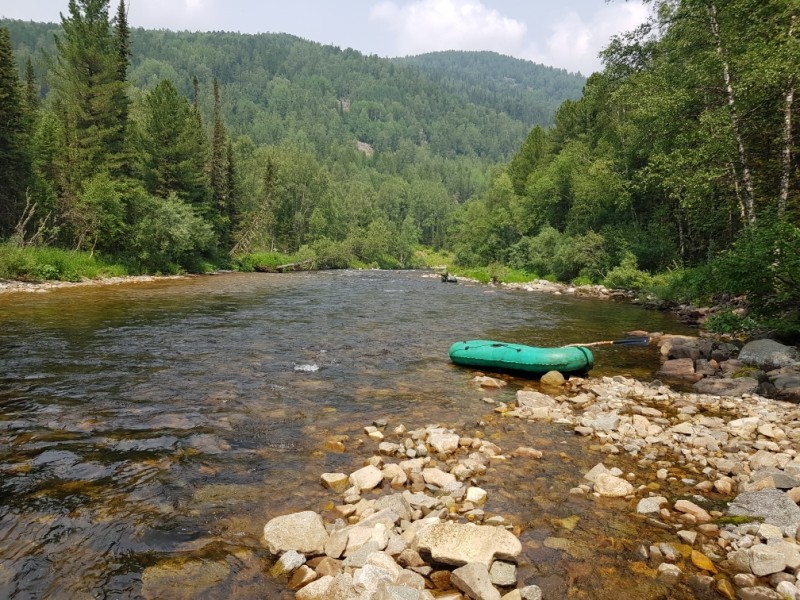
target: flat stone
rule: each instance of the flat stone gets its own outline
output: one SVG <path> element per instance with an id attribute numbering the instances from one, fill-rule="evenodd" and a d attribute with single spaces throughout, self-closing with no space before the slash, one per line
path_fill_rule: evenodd
<path id="1" fill-rule="evenodd" d="M 297 590 L 309 584 L 317 578 L 317 574 L 314 569 L 312 569 L 306 565 L 302 565 L 294 571 L 288 583 L 288 587 L 293 590 Z"/>
<path id="2" fill-rule="evenodd" d="M 494 588 L 491 582 L 491 577 L 486 565 L 479 563 L 469 563 L 456 569 L 452 572 L 450 580 L 453 586 L 465 593 L 470 598 L 474 600 L 500 600 L 501 596 L 498 590 Z"/>
<path id="3" fill-rule="evenodd" d="M 757 491 L 740 493 L 728 507 L 728 514 L 734 516 L 742 516 L 761 517 L 765 522 L 782 528 L 797 527 L 800 523 L 800 508 L 782 491 L 775 489 L 768 489 Z"/>
<path id="4" fill-rule="evenodd" d="M 511 533 L 502 527 L 481 526 L 470 523 L 466 524 L 447 522 L 425 526 L 419 531 L 414 542 L 417 550 L 430 552 L 433 559 L 443 563 L 460 566 L 470 563 L 481 563 L 488 569 L 495 558 L 514 560 L 522 551 L 521 542 Z"/>
<path id="5" fill-rule="evenodd" d="M 366 592 L 373 594 L 377 591 L 381 583 L 394 583 L 396 574 L 378 566 L 371 564 L 366 564 L 365 566 L 355 570 L 353 574 L 353 586 L 357 592 Z"/>
<path id="6" fill-rule="evenodd" d="M 706 378 L 696 382 L 693 386 L 695 392 L 702 394 L 738 397 L 747 394 L 755 393 L 759 385 L 759 381 L 749 377 L 735 378 L 737 379 L 717 378 Z"/>
<path id="7" fill-rule="evenodd" d="M 522 600 L 542 600 L 543 596 L 543 593 L 540 587 L 535 585 L 531 585 L 519 589 Z"/>
<path id="8" fill-rule="evenodd" d="M 449 485 L 456 484 L 457 480 L 453 474 L 445 472 L 437 468 L 426 468 L 421 472 L 425 482 L 440 488 L 445 488 Z"/>
<path id="9" fill-rule="evenodd" d="M 324 553 L 324 547 L 329 537 L 321 516 L 312 511 L 304 511 L 277 517 L 269 521 L 264 527 L 264 538 L 271 554 L 281 554 L 290 550 L 294 550 L 305 555 L 316 555 Z"/>
<path id="10" fill-rule="evenodd" d="M 350 474 L 349 479 L 350 483 L 361 491 L 365 491 L 373 489 L 382 483 L 383 479 L 383 475 L 380 469 L 372 465 L 368 465 Z"/>
<path id="11" fill-rule="evenodd" d="M 373 596 L 373 600 L 433 600 L 433 596 L 425 590 L 420 590 L 402 585 L 385 585 Z"/>
<path id="12" fill-rule="evenodd" d="M 516 394 L 517 406 L 520 408 L 534 409 L 535 408 L 553 408 L 557 406 L 557 401 L 550 396 L 537 391 L 521 390 Z"/>
<path id="13" fill-rule="evenodd" d="M 679 500 L 674 504 L 674 509 L 677 511 L 694 516 L 698 523 L 702 523 L 711 522 L 712 517 L 706 510 L 692 502 L 687 500 Z"/>

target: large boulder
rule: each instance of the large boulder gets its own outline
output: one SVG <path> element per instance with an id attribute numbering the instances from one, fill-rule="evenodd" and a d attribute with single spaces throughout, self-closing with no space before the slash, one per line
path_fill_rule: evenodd
<path id="1" fill-rule="evenodd" d="M 750 377 L 742 377 L 734 379 L 720 378 L 706 378 L 696 382 L 693 386 L 694 390 L 698 393 L 720 396 L 730 396 L 735 397 L 755 393 L 759 386 L 758 380 Z"/>
<path id="2" fill-rule="evenodd" d="M 783 367 L 792 366 L 800 366 L 800 356 L 795 348 L 784 345 L 774 340 L 766 339 L 752 341 L 746 344 L 739 353 L 739 360 L 748 365 L 756 366 L 766 371 Z"/>
<path id="3" fill-rule="evenodd" d="M 471 563 L 481 563 L 488 569 L 495 558 L 513 560 L 522 552 L 521 544 L 518 538 L 502 527 L 483 526 L 450 522 L 426 526 L 418 533 L 413 548 L 419 551 L 429 552 L 434 561 L 459 566 Z"/>
<path id="4" fill-rule="evenodd" d="M 800 526 L 800 508 L 783 491 L 776 489 L 766 489 L 764 490 L 741 493 L 728 507 L 728 514 L 735 516 L 763 517 L 765 523 L 784 528 Z"/>
<path id="5" fill-rule="evenodd" d="M 264 528 L 264 538 L 271 554 L 281 554 L 291 550 L 308 555 L 320 555 L 324 553 L 324 547 L 329 536 L 326 530 L 321 516 L 313 511 L 304 511 L 274 518 L 267 523 Z"/>

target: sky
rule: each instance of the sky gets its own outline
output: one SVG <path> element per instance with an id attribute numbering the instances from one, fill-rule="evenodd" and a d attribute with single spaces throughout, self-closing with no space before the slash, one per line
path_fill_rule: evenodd
<path id="1" fill-rule="evenodd" d="M 646 19 L 648 12 L 642 0 L 404 0 L 125 0 L 129 5 L 129 22 L 133 27 L 197 31 L 236 31 L 244 33 L 278 32 L 291 34 L 313 41 L 386 57 L 403 56 L 443 50 L 489 50 L 587 75 L 602 68 L 598 53 L 614 35 L 633 29 Z M 59 23 L 61 12 L 67 12 L 67 0 L 0 0 L 0 17 Z M 119 0 L 111 0 L 111 13 L 115 13 Z"/>

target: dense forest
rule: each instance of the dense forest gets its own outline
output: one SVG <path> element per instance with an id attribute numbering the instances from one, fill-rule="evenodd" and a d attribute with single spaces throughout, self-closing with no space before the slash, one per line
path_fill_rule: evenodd
<path id="1" fill-rule="evenodd" d="M 0 272 L 65 277 L 59 266 L 27 263 L 31 255 L 12 249 L 69 248 L 112 259 L 132 270 L 163 272 L 230 265 L 248 269 L 259 261 L 254 252 L 279 251 L 321 267 L 364 265 L 414 267 L 420 246 L 452 253 L 449 260 L 460 268 L 481 267 L 498 279 L 520 270 L 523 275 L 640 289 L 676 300 L 748 302 L 749 312 L 721 315 L 720 326 L 800 329 L 800 189 L 796 89 L 800 67 L 797 4 L 789 0 L 650 0 L 654 17 L 636 31 L 611 40 L 603 54 L 604 70 L 588 78 L 486 52 L 447 52 L 390 60 L 288 36 L 130 30 L 123 4 L 111 15 L 108 0 L 70 0 L 59 25 L 4 21 L 0 30 L 0 108 L 7 117 L 0 129 L 0 237 L 6 239 Z"/>
<path id="2" fill-rule="evenodd" d="M 195 33 L 130 29 L 123 4 L 111 15 L 108 0 L 70 0 L 59 25 L 5 21 L 2 43 L 3 103 L 14 116 L 5 135 L 9 149 L 1 172 L 6 184 L 0 212 L 0 235 L 16 246 L 73 248 L 123 261 L 130 269 L 163 272 L 223 265 L 257 250 L 298 253 L 324 267 L 360 264 L 408 268 L 418 245 L 446 248 L 453 214 L 468 199 L 487 188 L 490 168 L 514 155 L 533 124 L 550 125 L 556 104 L 578 96 L 583 77 L 498 55 L 490 59 L 530 87 L 538 80 L 544 88 L 520 104 L 518 91 L 508 85 L 475 103 L 473 89 L 457 90 L 439 84 L 420 68 L 280 34 Z M 451 57 L 461 72 L 470 72 L 470 55 Z M 503 110 L 505 105 L 520 105 L 525 119 L 512 117 Z M 60 275 L 51 267 L 43 275 Z"/>
<path id="3" fill-rule="evenodd" d="M 603 53 L 605 69 L 589 78 L 581 100 L 563 102 L 551 128 L 534 127 L 514 158 L 493 178 L 489 188 L 459 212 L 460 226 L 451 239 L 460 263 L 515 268 L 564 280 L 604 281 L 613 286 L 647 289 L 680 300 L 718 301 L 746 295 L 750 312 L 744 320 L 737 312 L 719 316 L 718 325 L 734 329 L 760 318 L 770 328 L 800 330 L 800 192 L 798 107 L 794 95 L 800 79 L 799 7 L 791 0 L 653 0 L 655 17 L 638 30 L 612 40 Z"/>

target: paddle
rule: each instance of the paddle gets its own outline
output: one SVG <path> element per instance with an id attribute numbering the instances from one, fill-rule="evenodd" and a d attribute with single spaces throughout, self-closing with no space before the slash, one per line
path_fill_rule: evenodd
<path id="1" fill-rule="evenodd" d="M 567 347 L 579 346 L 584 347 L 590 347 L 604 345 L 636 346 L 645 346 L 649 344 L 650 339 L 647 335 L 643 337 L 633 337 L 617 340 L 601 341 L 589 343 L 578 343 L 568 344 Z"/>

